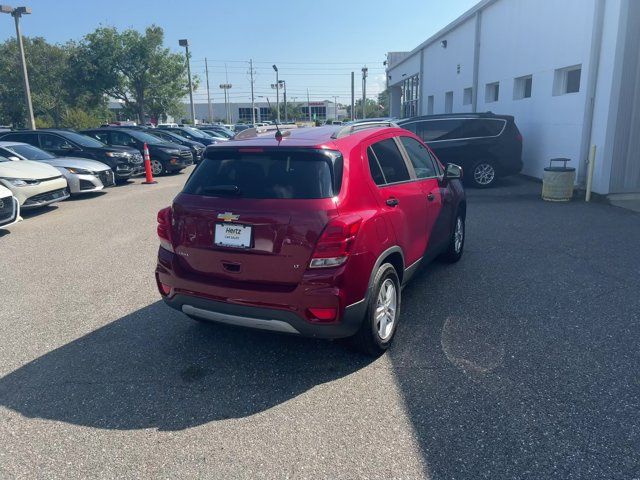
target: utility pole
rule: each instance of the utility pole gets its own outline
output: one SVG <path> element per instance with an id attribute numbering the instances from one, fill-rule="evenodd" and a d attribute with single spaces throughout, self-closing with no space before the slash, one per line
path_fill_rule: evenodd
<path id="1" fill-rule="evenodd" d="M 274 64 L 272 67 L 276 73 L 276 81 L 275 85 L 276 91 L 276 114 L 277 122 L 280 123 L 280 119 L 279 100 L 279 72 L 277 66 Z"/>
<path id="2" fill-rule="evenodd" d="M 368 69 L 365 65 L 362 69 L 362 118 L 366 120 L 366 81 L 368 70 Z"/>
<path id="3" fill-rule="evenodd" d="M 284 107 L 285 123 L 288 122 L 287 100 L 286 91 L 286 81 L 282 80 L 283 90 Z"/>
<path id="4" fill-rule="evenodd" d="M 355 98 L 354 77 L 354 73 L 352 70 L 351 75 L 351 119 L 353 122 L 356 118 L 355 109 Z"/>
<path id="5" fill-rule="evenodd" d="M 212 107 L 210 95 L 209 80 L 209 76 L 207 59 L 205 56 L 205 60 L 206 82 L 207 91 L 208 111 L 208 122 L 211 123 L 212 121 Z"/>
<path id="6" fill-rule="evenodd" d="M 20 7 L 14 8 L 7 5 L 0 5 L 0 13 L 6 13 L 10 14 L 14 17 L 16 33 L 16 39 L 18 44 L 23 76 L 25 98 L 27 109 L 29 127 L 32 129 L 36 129 L 34 116 L 27 68 L 24 50 L 23 39 L 21 34 L 20 23 L 19 21 L 22 15 L 31 14 L 32 12 L 31 7 Z"/>
<path id="7" fill-rule="evenodd" d="M 185 47 L 186 55 L 187 67 L 188 75 L 189 89 L 191 112 L 191 120 L 193 126 L 196 122 L 195 115 L 195 108 L 193 98 L 193 87 L 192 83 L 190 67 L 189 45 L 187 39 L 179 39 L 179 45 Z M 144 119 L 141 118 L 139 122 L 144 123 Z"/>
<path id="8" fill-rule="evenodd" d="M 338 116 L 337 109 L 338 111 L 337 102 L 337 96 L 334 96 L 334 119 L 337 120 L 338 120 Z"/>
<path id="9" fill-rule="evenodd" d="M 232 84 L 226 83 L 224 84 L 220 84 L 219 87 L 224 90 L 225 108 L 225 112 L 227 124 L 231 123 L 230 115 L 229 104 L 228 90 L 232 88 Z"/>
<path id="10" fill-rule="evenodd" d="M 251 80 L 250 78 L 251 86 L 251 102 L 252 120 L 252 124 L 255 126 L 256 121 L 255 110 L 254 84 L 254 72 L 253 68 L 252 59 L 250 59 L 250 74 Z"/>
<path id="11" fill-rule="evenodd" d="M 307 87 L 307 91 L 308 109 L 308 116 L 310 122 L 312 118 L 311 115 L 311 108 L 310 101 L 309 90 Z"/>

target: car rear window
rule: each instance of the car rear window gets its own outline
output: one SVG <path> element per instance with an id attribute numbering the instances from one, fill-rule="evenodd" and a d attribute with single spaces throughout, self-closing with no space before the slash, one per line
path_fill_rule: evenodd
<path id="1" fill-rule="evenodd" d="M 244 151 L 240 149 L 229 151 L 209 151 L 205 159 L 193 173 L 185 185 L 183 193 L 210 196 L 237 196 L 241 198 L 274 199 L 310 199 L 329 198 L 339 193 L 342 174 L 342 157 L 336 152 L 319 152 L 314 150 L 304 151 L 299 150 L 293 151 L 280 150 L 274 151 Z"/>

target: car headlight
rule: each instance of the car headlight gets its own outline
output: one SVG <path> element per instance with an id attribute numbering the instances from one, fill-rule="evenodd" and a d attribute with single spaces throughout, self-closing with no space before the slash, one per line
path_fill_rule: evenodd
<path id="1" fill-rule="evenodd" d="M 129 158 L 130 156 L 131 155 L 127 152 L 107 152 L 104 154 L 108 157 L 115 158 Z"/>
<path id="2" fill-rule="evenodd" d="M 7 178 L 3 177 L 2 180 L 4 180 L 10 184 L 14 186 L 36 185 L 41 182 L 32 180 L 29 181 L 24 179 L 14 178 Z"/>
<path id="3" fill-rule="evenodd" d="M 91 171 L 83 169 L 70 167 L 62 167 L 69 172 L 73 174 L 94 174 Z"/>

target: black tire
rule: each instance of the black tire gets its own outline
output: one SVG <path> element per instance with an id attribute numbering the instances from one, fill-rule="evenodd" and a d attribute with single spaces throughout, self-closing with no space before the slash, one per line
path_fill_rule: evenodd
<path id="1" fill-rule="evenodd" d="M 465 171 L 465 184 L 478 188 L 488 188 L 495 185 L 497 178 L 497 172 L 495 164 L 493 162 L 486 160 L 480 160 L 473 164 L 472 168 Z"/>
<path id="2" fill-rule="evenodd" d="M 377 357 L 384 353 L 389 347 L 395 335 L 400 314 L 401 298 L 401 291 L 398 275 L 394 267 L 390 263 L 385 263 L 378 270 L 374 278 L 373 287 L 369 301 L 368 308 L 360 328 L 352 339 L 353 345 L 360 351 L 367 355 Z M 376 320 L 376 309 L 379 295 L 384 284 L 385 286 L 388 279 L 393 283 L 395 288 L 394 292 L 395 296 L 396 306 L 394 313 L 395 317 L 390 328 L 390 333 L 383 339 L 379 333 L 378 323 Z"/>
<path id="3" fill-rule="evenodd" d="M 463 254 L 466 234 L 465 217 L 461 211 L 457 211 L 455 219 L 450 237 L 450 241 L 446 251 L 441 256 L 442 260 L 449 263 L 454 263 L 460 260 Z M 460 228 L 461 237 L 459 243 L 456 235 L 458 232 L 458 228 Z"/>

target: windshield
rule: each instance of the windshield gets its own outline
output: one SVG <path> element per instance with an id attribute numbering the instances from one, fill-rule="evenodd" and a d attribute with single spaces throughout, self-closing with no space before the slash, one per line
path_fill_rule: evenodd
<path id="1" fill-rule="evenodd" d="M 67 139 L 85 147 L 96 148 L 102 148 L 106 146 L 105 144 L 88 136 L 74 132 L 68 131 L 60 132 L 60 134 Z"/>
<path id="2" fill-rule="evenodd" d="M 212 137 L 208 135 L 200 130 L 190 127 L 184 127 L 184 130 L 195 137 L 200 138 L 210 138 Z"/>
<path id="3" fill-rule="evenodd" d="M 239 151 L 228 151 L 210 152 L 205 160 L 194 172 L 185 185 L 184 193 L 209 196 L 236 196 L 244 198 L 279 199 L 309 199 L 330 198 L 340 190 L 341 169 L 341 156 L 334 157 L 314 151 L 279 151 L 272 151 L 244 153 Z"/>
<path id="4" fill-rule="evenodd" d="M 29 160 L 50 160 L 56 158 L 55 156 L 34 146 L 23 144 L 25 145 L 16 145 L 6 146 L 5 148 Z"/>
<path id="5" fill-rule="evenodd" d="M 159 144 L 164 142 L 157 137 L 147 133 L 139 131 L 127 131 L 131 136 L 142 142 L 149 144 Z"/>

